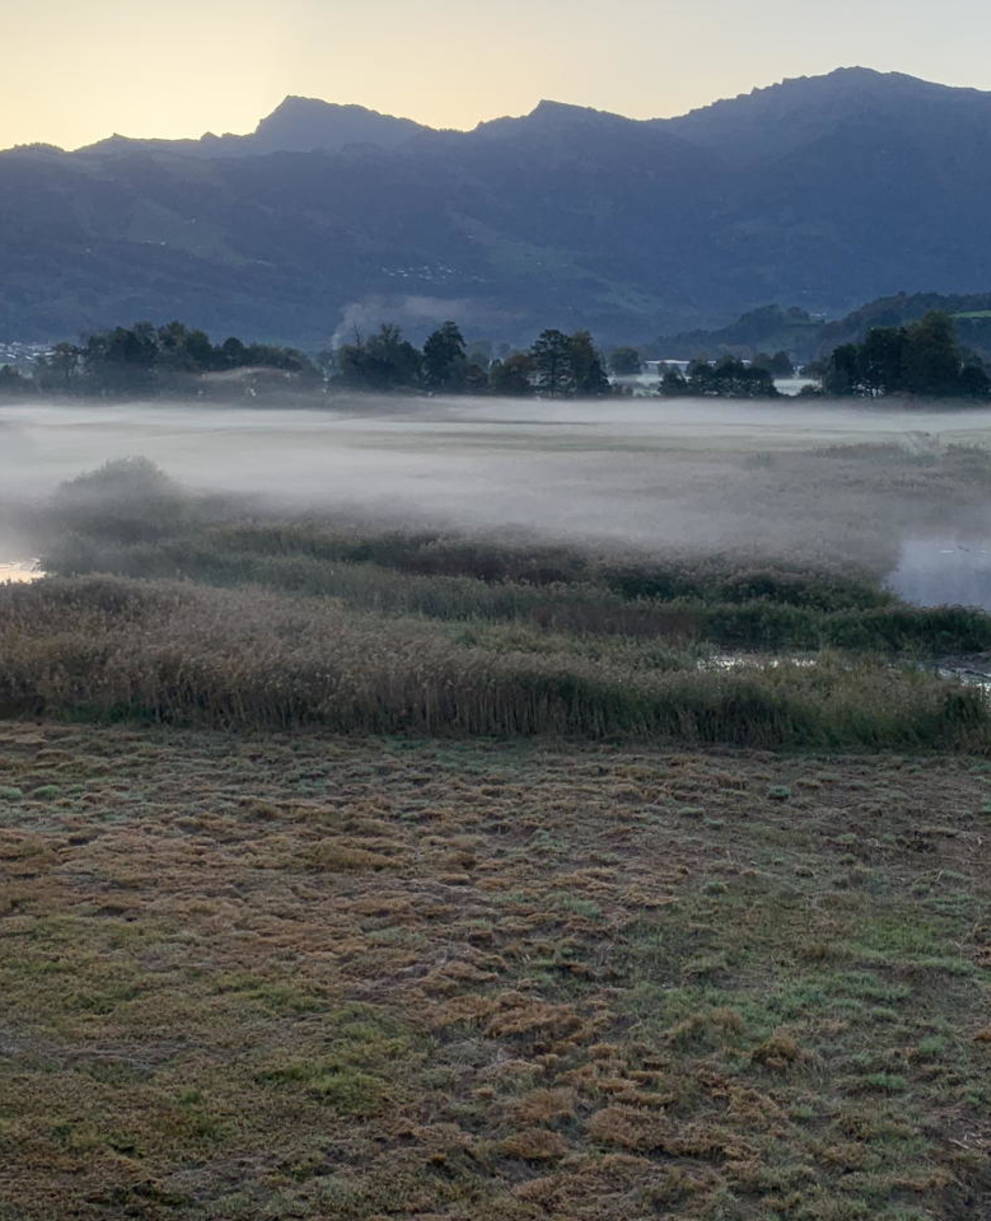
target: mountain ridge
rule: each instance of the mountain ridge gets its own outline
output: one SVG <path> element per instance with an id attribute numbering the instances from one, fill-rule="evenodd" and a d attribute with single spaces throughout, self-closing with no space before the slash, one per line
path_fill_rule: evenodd
<path id="1" fill-rule="evenodd" d="M 48 340 L 143 317 L 184 319 L 212 330 L 314 347 L 354 322 L 366 328 L 390 317 L 415 332 L 447 317 L 496 341 L 522 342 L 541 326 L 588 327 L 612 343 L 721 325 L 770 300 L 835 317 L 865 301 L 903 291 L 981 292 L 991 285 L 991 239 L 983 202 L 991 191 L 991 93 L 849 67 L 823 76 L 790 79 L 671 119 L 630 119 L 608 112 L 544 99 L 528 115 L 490 120 L 469 131 L 443 131 L 360 107 L 289 96 L 249 134 L 171 141 L 112 138 L 73 152 L 32 145 L 0 153 L 0 207 L 6 239 L 0 250 L 0 337 Z"/>
<path id="2" fill-rule="evenodd" d="M 470 136 L 493 125 L 539 119 L 549 113 L 573 113 L 619 120 L 631 124 L 688 128 L 725 113 L 729 108 L 761 108 L 765 103 L 789 96 L 795 89 L 857 87 L 861 93 L 881 85 L 888 90 L 903 85 L 918 93 L 920 88 L 935 93 L 964 95 L 985 98 L 991 108 L 991 92 L 963 86 L 952 86 L 896 72 L 884 72 L 861 66 L 839 67 L 823 75 L 787 78 L 731 97 L 718 99 L 677 116 L 636 119 L 616 112 L 543 98 L 525 115 L 505 115 L 478 122 L 472 129 L 436 128 L 405 117 L 389 114 L 359 104 L 336 102 L 294 94 L 287 95 L 271 113 L 261 119 L 251 133 L 217 135 L 209 130 L 198 137 L 163 138 L 127 136 L 117 133 L 81 148 L 61 152 L 90 152 L 128 144 L 160 149 L 171 144 L 187 152 L 201 143 L 213 151 L 252 147 L 245 142 L 286 126 L 285 118 L 311 120 L 315 116 L 330 119 L 338 117 L 367 125 L 361 139 L 367 139 L 368 130 L 404 130 L 410 137 L 422 133 Z M 320 145 L 301 147 L 275 146 L 266 140 L 256 146 L 258 152 L 285 151 L 310 151 Z M 334 138 L 333 147 L 340 147 L 340 138 Z M 394 136 L 387 134 L 383 138 L 391 143 Z"/>

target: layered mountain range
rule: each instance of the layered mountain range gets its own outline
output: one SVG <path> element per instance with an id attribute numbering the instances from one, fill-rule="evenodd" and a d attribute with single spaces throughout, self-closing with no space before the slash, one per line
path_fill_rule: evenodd
<path id="1" fill-rule="evenodd" d="M 903 292 L 977 293 L 991 288 L 991 93 L 927 83 L 908 76 L 850 67 L 819 77 L 792 80 L 671 119 L 641 120 L 545 101 L 526 116 L 485 122 L 470 132 L 440 131 L 357 107 L 289 97 L 250 134 L 173 141 L 112 138 L 74 152 L 32 145 L 0 153 L 0 339 L 50 340 L 137 319 L 182 319 L 212 332 L 314 347 L 392 319 L 416 337 L 440 320 L 453 317 L 471 334 L 509 342 L 528 341 L 541 327 L 588 328 L 608 344 L 721 325 L 745 311 L 773 302 L 834 318 L 867 299 Z"/>

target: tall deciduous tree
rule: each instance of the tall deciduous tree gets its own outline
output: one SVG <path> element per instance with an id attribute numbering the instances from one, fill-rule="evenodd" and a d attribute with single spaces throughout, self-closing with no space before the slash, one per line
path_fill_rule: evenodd
<path id="1" fill-rule="evenodd" d="M 962 363 L 952 320 L 945 312 L 933 311 L 908 327 L 905 332 L 903 381 L 905 388 L 914 394 L 938 397 L 959 393 L 959 385 Z"/>
<path id="2" fill-rule="evenodd" d="M 384 324 L 376 334 L 365 340 L 358 336 L 355 343 L 340 347 L 337 356 L 341 379 L 347 384 L 360 388 L 386 390 L 411 387 L 417 384 L 421 369 L 421 355 L 414 346 L 402 338 L 400 329 L 396 325 Z"/>
<path id="3" fill-rule="evenodd" d="M 905 385 L 906 333 L 903 328 L 875 328 L 869 331 L 859 353 L 858 361 L 861 385 L 864 391 L 873 396 L 894 392 Z"/>

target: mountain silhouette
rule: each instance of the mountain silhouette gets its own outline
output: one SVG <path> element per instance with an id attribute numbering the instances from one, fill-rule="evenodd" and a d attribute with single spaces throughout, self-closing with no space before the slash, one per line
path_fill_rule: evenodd
<path id="1" fill-rule="evenodd" d="M 486 121 L 471 131 L 439 131 L 363 108 L 290 96 L 249 135 L 206 135 L 197 140 L 143 140 L 116 136 L 75 152 L 31 145 L 0 153 L 0 337 L 49 340 L 140 318 L 162 321 L 177 317 L 215 332 L 319 347 L 340 329 L 394 318 L 415 335 L 448 316 L 494 341 L 527 342 L 537 328 L 589 328 L 606 344 L 723 325 L 745 312 L 775 302 L 833 318 L 869 299 L 905 292 L 979 293 L 991 287 L 991 227 L 985 222 L 991 177 L 991 93 L 934 84 L 900 74 L 845 67 L 825 76 L 789 80 L 670 119 L 638 120 L 545 100 L 526 116 Z"/>

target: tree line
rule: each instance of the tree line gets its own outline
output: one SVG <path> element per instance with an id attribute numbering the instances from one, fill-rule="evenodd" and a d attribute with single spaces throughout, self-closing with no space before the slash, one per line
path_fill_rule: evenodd
<path id="1" fill-rule="evenodd" d="M 613 392 L 603 360 L 587 330 L 568 335 L 557 329 L 545 329 L 526 351 L 513 353 L 491 361 L 470 356 L 461 329 L 449 320 L 428 336 L 421 350 L 403 338 L 398 327 L 387 323 L 366 339 L 357 334 L 353 342 L 340 346 L 326 361 L 330 382 L 354 389 L 387 390 L 425 390 L 432 393 L 489 393 L 508 396 L 544 395 L 549 397 L 602 396 Z"/>
<path id="2" fill-rule="evenodd" d="M 569 334 L 553 328 L 543 330 L 528 348 L 493 359 L 482 349 L 469 350 L 458 324 L 448 320 L 431 333 L 420 349 L 404 337 L 398 326 L 386 323 L 366 338 L 357 332 L 352 341 L 312 358 L 293 348 L 243 342 L 233 336 L 214 346 L 205 332 L 174 321 L 160 328 L 146 322 L 93 334 L 79 344 L 59 343 L 37 364 L 30 379 L 6 365 L 0 371 L 0 393 L 42 392 L 87 395 L 146 395 L 204 389 L 204 375 L 211 375 L 214 391 L 256 389 L 260 375 L 278 374 L 296 389 L 346 389 L 383 392 L 396 391 L 524 397 L 599 397 L 623 392 L 611 383 L 607 370 L 620 377 L 639 374 L 644 366 L 639 351 L 630 347 L 617 348 L 605 359 L 585 329 Z M 792 369 L 785 353 L 745 363 L 728 356 L 714 364 L 695 360 L 684 375 L 672 369 L 658 382 L 657 392 L 666 396 L 775 397 L 773 373 Z"/>
<path id="3" fill-rule="evenodd" d="M 385 392 L 406 391 L 563 397 L 608 395 L 612 392 L 604 361 L 587 330 L 569 335 L 555 329 L 544 330 L 527 350 L 490 361 L 485 354 L 470 354 L 459 326 L 448 320 L 428 336 L 421 350 L 404 337 L 398 327 L 388 323 L 366 338 L 357 333 L 352 341 L 312 358 L 293 348 L 244 342 L 233 336 L 214 346 L 206 333 L 175 321 L 159 328 L 148 322 L 95 333 L 78 344 L 59 343 L 36 364 L 29 378 L 6 364 L 0 371 L 0 393 L 44 393 L 110 396 L 202 391 L 207 381 L 216 390 L 254 388 L 263 380 L 300 389 L 337 388 Z"/>
<path id="4" fill-rule="evenodd" d="M 37 362 L 29 378 L 7 365 L 0 368 L 0 395 L 32 393 L 128 396 L 176 393 L 255 394 L 261 388 L 280 387 L 317 392 L 339 388 L 362 391 L 554 397 L 596 397 L 624 393 L 622 383 L 611 383 L 607 370 L 619 378 L 639 374 L 645 366 L 637 349 L 622 346 L 605 358 L 585 329 L 568 334 L 556 329 L 544 329 L 527 349 L 491 359 L 483 345 L 470 350 L 457 323 L 448 320 L 431 333 L 419 349 L 393 323 L 311 358 L 297 349 L 228 338 L 215 346 L 205 332 L 174 321 L 160 328 L 145 322 L 93 334 L 78 344 L 60 343 Z M 808 387 L 803 394 L 872 397 L 901 394 L 920 397 L 986 399 L 991 397 L 991 380 L 978 357 L 959 346 L 950 315 L 932 311 L 915 324 L 871 329 L 863 342 L 842 344 L 810 372 L 821 378 L 822 388 Z M 662 397 L 777 398 L 775 378 L 795 371 L 786 352 L 762 354 L 747 362 L 729 355 L 715 361 L 696 359 L 685 368 L 664 366 L 653 391 Z"/>
<path id="5" fill-rule="evenodd" d="M 725 356 L 713 364 L 703 360 L 695 360 L 689 366 L 685 375 L 677 369 L 668 369 L 660 380 L 659 393 L 664 397 L 776 398 L 780 397 L 774 381 L 774 375 L 770 369 L 753 363 L 748 364 L 731 356 Z"/>
<path id="6" fill-rule="evenodd" d="M 953 319 L 946 313 L 934 311 L 908 326 L 872 328 L 862 343 L 846 343 L 834 349 L 822 371 L 823 393 L 832 396 L 880 397 L 900 394 L 933 398 L 964 398 L 979 399 L 991 397 L 991 381 L 979 358 L 960 346 L 956 336 Z"/>
<path id="7" fill-rule="evenodd" d="M 157 328 L 148 321 L 95 333 L 79 344 L 59 343 L 35 365 L 31 382 L 36 389 L 49 393 L 116 395 L 150 394 L 184 389 L 205 374 L 235 374 L 243 370 L 264 369 L 305 381 L 319 382 L 319 371 L 304 353 L 287 347 L 255 343 L 246 344 L 234 336 L 215 346 L 205 332 L 175 321 Z"/>

